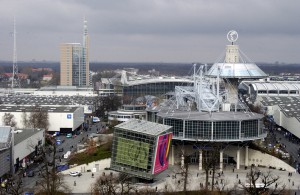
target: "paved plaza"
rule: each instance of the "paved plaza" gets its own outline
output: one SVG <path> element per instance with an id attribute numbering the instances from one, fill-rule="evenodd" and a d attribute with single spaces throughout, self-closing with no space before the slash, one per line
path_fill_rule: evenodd
<path id="1" fill-rule="evenodd" d="M 107 174 L 114 171 L 106 170 L 103 169 L 110 166 L 110 159 L 106 159 L 99 162 L 100 168 L 99 172 L 94 173 L 94 178 L 92 178 L 92 173 L 88 172 L 82 173 L 82 177 L 73 177 L 68 175 L 70 170 L 65 171 L 64 174 L 66 174 L 65 179 L 68 185 L 72 188 L 72 192 L 81 194 L 90 193 L 91 191 L 91 186 L 96 180 L 104 172 Z M 158 176 L 158 180 L 153 183 L 149 184 L 143 184 L 141 183 L 137 184 L 137 188 L 149 187 L 153 189 L 157 189 L 159 191 L 163 191 L 167 188 L 168 191 L 179 191 L 183 189 L 183 185 L 182 178 L 180 172 L 180 166 L 169 166 L 169 169 L 164 172 Z M 236 186 L 242 186 L 238 185 L 240 179 L 241 184 L 246 182 L 246 174 L 250 171 L 243 168 L 242 166 L 240 170 L 233 170 L 233 166 L 227 166 L 223 171 L 220 177 L 216 176 L 216 181 L 218 181 L 219 187 L 228 190 L 232 189 Z M 300 194 L 300 175 L 297 173 L 292 173 L 292 176 L 289 176 L 289 173 L 285 171 L 275 170 L 272 169 L 272 174 L 281 176 L 277 183 L 279 188 L 280 187 L 285 184 L 287 190 L 292 190 L 294 195 L 297 190 L 297 194 Z M 204 185 L 205 181 L 205 175 L 204 171 L 199 171 L 197 165 L 190 165 L 189 169 L 188 190 L 200 190 L 200 184 Z M 270 169 L 266 168 L 258 168 L 262 173 L 266 173 Z M 80 170 L 81 166 L 73 168 L 71 170 Z M 74 181 L 76 182 L 76 186 L 74 186 Z M 275 184 L 272 186 L 275 187 Z"/>

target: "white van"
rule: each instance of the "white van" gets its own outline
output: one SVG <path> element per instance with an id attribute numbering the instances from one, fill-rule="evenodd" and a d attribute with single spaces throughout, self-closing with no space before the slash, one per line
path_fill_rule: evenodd
<path id="1" fill-rule="evenodd" d="M 65 155 L 64 153 L 64 157 L 65 159 L 69 158 L 70 154 L 71 156 L 71 151 L 67 151 Z"/>

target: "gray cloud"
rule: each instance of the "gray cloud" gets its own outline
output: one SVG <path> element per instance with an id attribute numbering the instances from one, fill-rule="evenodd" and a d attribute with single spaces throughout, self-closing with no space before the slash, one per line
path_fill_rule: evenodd
<path id="1" fill-rule="evenodd" d="M 300 1 L 294 0 L 285 1 L 277 0 L 254 0 L 250 1 L 230 0 L 225 1 L 211 0 L 113 0 L 68 0 L 28 0 L 24 1 L 10 0 L 0 0 L 0 60 L 10 60 L 12 55 L 12 39 L 9 35 L 13 27 L 12 23 L 14 14 L 17 20 L 18 42 L 18 56 L 20 60 L 42 59 L 59 61 L 59 44 L 65 42 L 81 42 L 83 16 L 87 18 L 91 44 L 90 55 L 92 61 L 139 61 L 190 62 L 198 61 L 205 62 L 212 62 L 216 60 L 227 44 L 226 35 L 227 31 L 235 29 L 239 32 L 240 38 L 238 42 L 245 53 L 255 61 L 272 62 L 276 61 L 287 62 L 300 62 L 299 51 L 300 26 L 298 24 Z"/>

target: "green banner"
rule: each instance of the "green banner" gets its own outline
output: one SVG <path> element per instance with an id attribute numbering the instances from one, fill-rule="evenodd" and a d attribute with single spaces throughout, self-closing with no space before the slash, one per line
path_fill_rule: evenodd
<path id="1" fill-rule="evenodd" d="M 147 169 L 149 152 L 149 144 L 144 142 L 138 141 L 122 138 L 118 137 L 120 138 L 117 138 L 117 147 L 116 158 L 116 162 L 129 165 L 136 167 Z"/>

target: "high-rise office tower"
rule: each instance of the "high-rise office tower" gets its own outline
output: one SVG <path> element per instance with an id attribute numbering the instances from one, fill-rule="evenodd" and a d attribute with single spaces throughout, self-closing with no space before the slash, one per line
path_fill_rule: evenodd
<path id="1" fill-rule="evenodd" d="M 61 53 L 60 62 L 60 85 L 69 86 L 88 86 L 90 85 L 89 78 L 89 57 L 88 53 L 89 49 L 89 42 L 87 25 L 87 21 L 85 19 L 84 21 L 83 40 L 83 44 L 77 43 L 67 43 L 61 44 L 60 49 L 60 55 Z"/>

